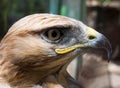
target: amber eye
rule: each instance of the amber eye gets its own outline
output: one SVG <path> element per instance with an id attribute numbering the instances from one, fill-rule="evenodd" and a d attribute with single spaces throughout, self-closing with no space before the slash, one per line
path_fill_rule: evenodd
<path id="1" fill-rule="evenodd" d="M 62 33 L 59 29 L 50 29 L 52 30 L 48 30 L 48 31 L 44 33 L 44 36 L 48 39 L 52 41 L 56 41 L 60 39 L 61 38 L 63 34 Z"/>

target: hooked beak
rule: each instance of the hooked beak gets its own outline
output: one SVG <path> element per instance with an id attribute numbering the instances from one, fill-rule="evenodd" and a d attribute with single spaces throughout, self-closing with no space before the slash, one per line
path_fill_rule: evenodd
<path id="1" fill-rule="evenodd" d="M 55 52 L 58 54 L 64 54 L 72 51 L 78 48 L 98 48 L 106 50 L 108 57 L 109 58 L 111 58 L 112 51 L 110 43 L 106 37 L 93 29 L 89 27 L 87 27 L 87 36 L 89 40 L 88 41 L 88 42 L 81 44 L 76 44 L 72 46 L 62 49 L 55 49 Z"/>
<path id="2" fill-rule="evenodd" d="M 108 57 L 109 58 L 111 58 L 112 52 L 111 44 L 110 43 L 106 37 L 100 33 L 89 27 L 88 27 L 87 31 L 88 29 L 87 34 L 89 39 L 88 46 L 89 47 L 94 48 L 98 48 L 106 50 Z"/>

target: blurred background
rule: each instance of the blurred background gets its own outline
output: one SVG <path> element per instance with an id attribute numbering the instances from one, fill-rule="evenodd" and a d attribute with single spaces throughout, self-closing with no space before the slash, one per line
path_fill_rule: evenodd
<path id="1" fill-rule="evenodd" d="M 84 23 L 102 33 L 109 39 L 112 45 L 113 52 L 112 55 L 112 63 L 113 61 L 115 65 L 119 66 L 120 56 L 120 0 L 1 0 L 0 3 L 0 39 L 2 39 L 5 34 L 12 24 L 18 20 L 19 19 L 27 15 L 37 13 L 49 13 L 62 15 L 77 19 L 77 20 L 81 20 Z M 74 69 L 74 66 L 78 66 L 82 64 L 82 60 L 81 60 L 77 59 L 79 60 L 73 62 L 72 65 L 73 66 L 69 69 L 76 72 L 72 72 L 73 76 L 76 76 L 76 74 L 78 75 L 77 77 L 82 74 L 78 70 L 78 68 Z M 111 87 L 105 87 L 108 88 L 113 88 Z M 92 87 L 95 88 L 99 88 L 97 87 Z M 81 77 L 78 78 L 81 79 Z M 90 74 L 89 71 L 88 73 Z M 118 87 L 119 88 L 120 88 L 120 86 Z M 118 70 L 120 70 L 119 68 Z M 84 65 L 83 66 L 84 68 Z"/>

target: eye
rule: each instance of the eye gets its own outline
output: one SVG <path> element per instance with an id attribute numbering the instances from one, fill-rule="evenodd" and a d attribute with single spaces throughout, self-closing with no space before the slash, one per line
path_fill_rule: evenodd
<path id="1" fill-rule="evenodd" d="M 61 31 L 58 29 L 53 29 L 46 31 L 44 34 L 44 35 L 47 39 L 51 41 L 55 41 L 60 40 L 63 34 L 62 31 Z"/>

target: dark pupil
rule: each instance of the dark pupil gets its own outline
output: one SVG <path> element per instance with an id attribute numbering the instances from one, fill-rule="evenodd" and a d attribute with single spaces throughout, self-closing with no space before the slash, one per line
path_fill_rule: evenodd
<path id="1" fill-rule="evenodd" d="M 52 37 L 56 37 L 57 36 L 57 32 L 55 31 L 54 31 L 51 33 Z"/>

